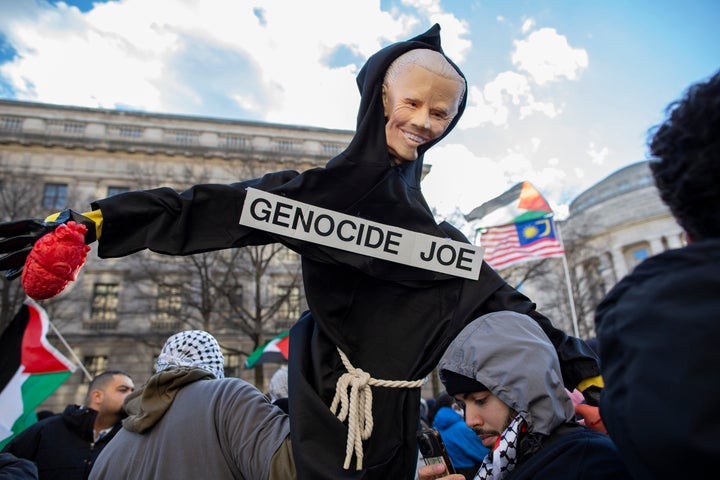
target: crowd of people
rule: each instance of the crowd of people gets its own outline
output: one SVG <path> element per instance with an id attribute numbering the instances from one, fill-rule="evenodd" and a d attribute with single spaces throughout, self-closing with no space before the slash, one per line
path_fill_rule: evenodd
<path id="1" fill-rule="evenodd" d="M 720 427 L 711 410 L 720 398 L 720 386 L 714 374 L 720 328 L 713 323 L 719 288 L 720 234 L 720 74 L 691 88 L 679 103 L 673 104 L 651 140 L 652 169 L 660 194 L 687 233 L 689 246 L 648 259 L 615 287 L 597 309 L 597 333 L 601 362 L 583 340 L 566 335 L 535 309 L 535 305 L 483 263 L 478 279 L 463 278 L 326 246 L 320 241 L 292 238 L 239 223 L 249 188 L 307 204 L 439 239 L 467 243 L 463 235 L 447 223 L 437 224 L 420 191 L 423 154 L 453 130 L 465 107 L 468 88 L 461 70 L 442 52 L 438 25 L 421 35 L 386 47 L 371 57 L 358 75 L 361 100 L 356 133 L 348 148 L 322 168 L 299 172 L 283 171 L 231 185 L 198 185 L 181 194 L 167 188 L 126 193 L 92 203 L 93 211 L 69 217 L 87 224 L 103 258 L 125 256 L 145 248 L 172 255 L 279 242 L 301 254 L 308 309 L 291 329 L 287 400 L 284 408 L 248 382 L 224 376 L 222 352 L 210 332 L 191 330 L 170 336 L 158 357 L 154 375 L 136 391 L 128 375 L 111 371 L 90 388 L 85 404 L 37 423 L 8 444 L 3 462 L 23 458 L 35 462 L 40 478 L 119 478 L 386 479 L 390 478 L 501 479 L 702 478 L 720 455 L 716 434 Z M 447 448 L 460 473 L 450 474 L 442 464 L 418 466 L 417 432 L 420 425 L 420 385 L 436 365 L 450 400 L 433 412 L 432 424 L 444 432 Z M 40 229 L 25 232 L 0 225 L 1 267 L 17 277 L 27 247 L 58 224 L 52 218 Z M 607 429 L 607 434 L 580 423 L 569 392 L 579 392 Z M 78 444 L 72 460 L 62 449 Z M 72 427 L 72 414 L 80 415 L 82 425 Z"/>

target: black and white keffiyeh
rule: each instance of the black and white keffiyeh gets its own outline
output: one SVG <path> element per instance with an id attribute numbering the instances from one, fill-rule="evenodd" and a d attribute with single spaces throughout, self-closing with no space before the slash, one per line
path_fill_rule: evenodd
<path id="1" fill-rule="evenodd" d="M 526 423 L 524 419 L 518 414 L 510 423 L 508 427 L 501 434 L 499 445 L 495 449 L 488 453 L 476 475 L 474 480 L 502 480 L 515 468 L 517 460 L 517 451 L 519 440 L 519 435 Z"/>
<path id="2" fill-rule="evenodd" d="M 207 332 L 199 330 L 190 330 L 175 334 L 167 340 L 156 362 L 156 373 L 172 367 L 196 367 L 204 369 L 214 374 L 217 379 L 224 378 L 224 358 L 221 350 L 215 338 Z"/>

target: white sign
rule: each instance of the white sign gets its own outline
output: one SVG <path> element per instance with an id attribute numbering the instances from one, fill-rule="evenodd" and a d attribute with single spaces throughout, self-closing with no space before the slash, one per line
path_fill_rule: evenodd
<path id="1" fill-rule="evenodd" d="M 248 188 L 239 224 L 293 238 L 402 264 L 474 280 L 479 278 L 484 248 L 446 238 L 441 238 L 351 216 L 252 188 Z"/>

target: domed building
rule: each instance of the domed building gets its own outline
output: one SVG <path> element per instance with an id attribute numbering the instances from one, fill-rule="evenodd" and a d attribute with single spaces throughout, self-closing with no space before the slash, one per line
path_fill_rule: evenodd
<path id="1" fill-rule="evenodd" d="M 594 309 L 605 294 L 622 278 L 644 259 L 669 249 L 681 247 L 684 243 L 683 232 L 659 196 L 647 161 L 642 161 L 625 167 L 613 173 L 581 194 L 571 203 L 568 218 L 562 225 L 566 248 L 574 285 L 574 295 L 580 323 L 592 326 Z"/>
<path id="2" fill-rule="evenodd" d="M 568 219 L 556 223 L 564 244 L 565 258 L 553 258 L 517 264 L 499 272 L 508 282 L 536 302 L 538 310 L 550 318 L 556 326 L 571 334 L 586 338 L 594 337 L 594 311 L 600 301 L 615 284 L 645 258 L 683 245 L 683 232 L 659 197 L 647 161 L 641 161 L 618 170 L 580 194 L 570 205 Z"/>

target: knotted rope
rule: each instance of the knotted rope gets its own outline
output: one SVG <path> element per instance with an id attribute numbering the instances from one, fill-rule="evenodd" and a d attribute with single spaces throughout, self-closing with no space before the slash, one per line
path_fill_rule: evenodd
<path id="1" fill-rule="evenodd" d="M 330 409 L 342 423 L 348 418 L 348 433 L 346 447 L 346 455 L 343 468 L 349 470 L 353 452 L 357 458 L 356 465 L 356 470 L 362 470 L 363 454 L 362 440 L 367 440 L 371 435 L 373 428 L 372 405 L 372 395 L 371 386 L 397 388 L 419 388 L 425 383 L 425 379 L 410 381 L 398 381 L 374 379 L 366 372 L 358 368 L 353 367 L 344 353 L 338 348 L 339 355 L 343 364 L 347 370 L 337 381 L 335 394 Z M 339 414 L 337 411 L 340 405 Z"/>

